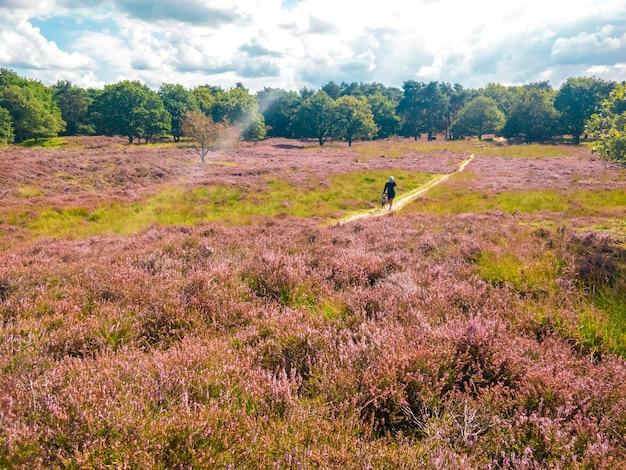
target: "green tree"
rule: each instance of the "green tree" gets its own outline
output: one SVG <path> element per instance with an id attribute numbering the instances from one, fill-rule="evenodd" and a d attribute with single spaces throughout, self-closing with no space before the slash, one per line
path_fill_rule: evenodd
<path id="1" fill-rule="evenodd" d="M 328 94 L 331 98 L 335 100 L 341 96 L 342 96 L 342 88 L 333 81 L 330 81 L 321 87 L 321 90 Z"/>
<path id="2" fill-rule="evenodd" d="M 334 135 L 347 141 L 350 147 L 354 139 L 370 139 L 375 135 L 378 130 L 370 107 L 366 99 L 346 95 L 339 98 L 335 101 L 335 118 Z"/>
<path id="3" fill-rule="evenodd" d="M 622 163 L 626 163 L 626 84 L 622 83 L 616 87 L 610 94 L 608 99 L 604 100 L 598 113 L 592 115 L 587 124 L 585 131 L 596 139 L 592 146 L 593 150 L 600 154 L 604 158 L 615 160 Z"/>
<path id="4" fill-rule="evenodd" d="M 52 88 L 54 99 L 60 109 L 62 117 L 66 124 L 65 135 L 92 134 L 95 130 L 89 122 L 88 108 L 92 100 L 88 91 L 74 85 L 68 81 L 58 81 Z"/>
<path id="5" fill-rule="evenodd" d="M 615 83 L 593 78 L 569 78 L 560 88 L 555 98 L 555 108 L 560 112 L 562 127 L 565 132 L 572 135 L 576 143 L 580 143 L 580 137 L 584 130 L 585 123 L 590 116 L 598 111 L 602 101 L 607 98 L 609 94 L 614 87 Z"/>
<path id="6" fill-rule="evenodd" d="M 10 112 L 7 109 L 0 107 L 0 143 L 4 143 L 4 144 L 13 142 L 14 138 L 13 129 L 13 124 Z"/>
<path id="7" fill-rule="evenodd" d="M 175 141 L 178 142 L 182 134 L 182 122 L 188 111 L 200 111 L 193 93 L 181 85 L 177 84 L 163 84 L 159 90 L 159 95 L 165 108 L 169 113 L 171 117 L 171 124 L 170 122 L 171 132 Z"/>
<path id="8" fill-rule="evenodd" d="M 411 80 L 403 83 L 403 96 L 398 106 L 398 112 L 402 119 L 402 134 L 413 137 L 417 141 L 422 131 L 422 121 L 421 117 L 423 110 L 421 99 L 422 89 L 425 84 Z"/>
<path id="9" fill-rule="evenodd" d="M 193 89 L 192 93 L 197 104 L 199 108 L 202 113 L 208 116 L 212 116 L 212 108 L 215 101 L 215 97 L 218 93 L 222 92 L 221 88 L 217 87 L 213 87 L 208 85 L 200 85 Z"/>
<path id="10" fill-rule="evenodd" d="M 9 85 L 0 92 L 0 106 L 9 111 L 13 122 L 15 140 L 18 142 L 31 138 L 51 137 L 57 135 L 65 126 L 57 107 L 56 112 L 52 112 L 42 100 L 38 99 L 33 89 L 28 86 L 22 87 L 15 85 Z"/>
<path id="11" fill-rule="evenodd" d="M 452 125 L 461 109 L 469 99 L 473 96 L 474 92 L 465 89 L 459 84 L 451 85 L 447 83 L 443 83 L 441 86 L 441 90 L 445 97 L 444 120 L 445 118 L 445 133 L 446 139 L 452 139 L 453 137 Z"/>
<path id="12" fill-rule="evenodd" d="M 452 126 L 453 131 L 455 136 L 478 135 L 480 141 L 483 134 L 490 133 L 496 133 L 502 128 L 505 122 L 505 117 L 502 111 L 498 107 L 496 102 L 491 98 L 484 96 L 478 96 L 463 106 Z"/>
<path id="13" fill-rule="evenodd" d="M 21 78 L 13 71 L 6 69 L 0 69 L 0 106 L 9 111 L 12 120 L 15 140 L 19 142 L 29 138 L 35 138 L 55 136 L 65 128 L 65 123 L 62 118 L 61 112 L 54 100 L 51 89 L 45 86 L 39 81 Z"/>
<path id="14" fill-rule="evenodd" d="M 495 83 L 489 83 L 481 92 L 483 95 L 493 99 L 496 103 L 498 107 L 504 114 L 508 118 L 514 105 L 518 101 L 519 97 L 518 91 L 521 87 L 510 87 Z"/>
<path id="15" fill-rule="evenodd" d="M 262 113 L 267 129 L 267 135 L 270 137 L 296 137 L 296 117 L 300 103 L 300 98 L 298 94 L 292 91 L 287 91 L 280 89 L 265 88 L 257 93 L 257 100 L 260 111 Z"/>
<path id="16" fill-rule="evenodd" d="M 136 135 L 140 140 L 142 136 L 147 144 L 150 138 L 163 136 L 171 132 L 171 123 L 172 119 L 170 113 L 166 110 L 162 101 L 156 92 L 149 90 L 145 97 L 139 106 L 134 109 L 132 113 L 132 122 L 131 127 L 135 129 Z"/>
<path id="17" fill-rule="evenodd" d="M 135 138 L 150 137 L 170 131 L 170 123 L 171 117 L 165 109 L 161 100 L 157 93 L 151 90 L 145 85 L 137 81 L 122 81 L 117 83 L 105 86 L 104 90 L 96 97 L 90 109 L 93 114 L 99 133 L 107 135 L 119 135 L 128 137 L 129 144 L 133 142 Z"/>
<path id="18" fill-rule="evenodd" d="M 217 122 L 226 121 L 235 124 L 241 124 L 249 122 L 258 114 L 258 104 L 254 95 L 251 95 L 247 89 L 238 83 L 237 86 L 227 91 L 218 91 L 215 95 L 215 100 L 212 106 L 211 112 L 213 120 Z"/>
<path id="19" fill-rule="evenodd" d="M 243 140 L 250 141 L 255 141 L 264 140 L 266 136 L 266 128 L 263 116 L 257 113 L 252 119 L 250 123 L 243 129 L 242 136 Z"/>
<path id="20" fill-rule="evenodd" d="M 367 97 L 373 116 L 378 131 L 376 135 L 377 138 L 385 138 L 396 135 L 399 131 L 400 123 L 400 119 L 395 110 L 396 106 L 391 100 L 386 97 L 379 91 Z"/>
<path id="21" fill-rule="evenodd" d="M 304 136 L 309 137 L 315 137 L 318 141 L 320 146 L 323 146 L 326 141 L 332 134 L 334 128 L 335 118 L 335 101 L 322 91 L 318 91 L 304 100 L 299 110 L 298 119 Z"/>
<path id="22" fill-rule="evenodd" d="M 511 109 L 502 132 L 505 137 L 524 137 L 526 142 L 543 141 L 548 140 L 558 132 L 558 114 L 554 106 L 554 92 L 541 86 L 530 85 L 521 88 L 519 99 L 515 101 Z"/>
<path id="23" fill-rule="evenodd" d="M 445 97 L 438 82 L 431 82 L 427 84 L 413 81 L 408 81 L 403 84 L 404 93 L 403 97 L 398 106 L 398 111 L 403 120 L 403 126 L 402 133 L 417 139 L 423 131 L 427 133 L 430 141 L 436 133 L 445 129 L 445 107 L 446 109 Z"/>

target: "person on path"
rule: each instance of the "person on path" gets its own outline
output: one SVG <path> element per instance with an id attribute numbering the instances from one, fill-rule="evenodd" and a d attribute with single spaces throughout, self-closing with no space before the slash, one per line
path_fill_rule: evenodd
<path id="1" fill-rule="evenodd" d="M 386 197 L 386 202 L 388 205 L 388 210 L 390 211 L 392 207 L 395 196 L 395 192 L 396 184 L 394 176 L 390 176 L 388 182 L 385 184 L 383 192 L 383 197 L 387 196 Z"/>

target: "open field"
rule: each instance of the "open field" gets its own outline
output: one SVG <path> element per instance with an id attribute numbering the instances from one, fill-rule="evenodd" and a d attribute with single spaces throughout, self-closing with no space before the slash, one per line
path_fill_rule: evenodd
<path id="1" fill-rule="evenodd" d="M 126 145 L 122 139 L 73 137 L 42 146 L 0 147 L 0 467 L 273 468 L 618 468 L 626 462 L 626 170 L 598 159 L 582 146 L 503 146 L 477 141 L 438 142 L 388 141 L 318 146 L 308 142 L 273 139 L 217 152 L 204 167 L 186 144 Z M 473 153 L 470 164 L 394 214 L 339 225 L 340 219 L 375 208 L 386 177 L 396 176 L 399 196 L 455 170 Z"/>

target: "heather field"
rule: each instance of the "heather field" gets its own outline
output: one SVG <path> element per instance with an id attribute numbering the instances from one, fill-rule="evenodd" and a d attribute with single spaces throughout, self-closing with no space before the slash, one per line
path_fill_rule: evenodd
<path id="1" fill-rule="evenodd" d="M 317 146 L 314 142 L 274 139 L 217 151 L 204 166 L 186 144 L 127 145 L 122 138 L 64 138 L 0 148 L 0 468 L 621 468 L 626 462 L 626 169 L 599 159 L 581 145 L 498 145 L 490 142 L 396 140 Z M 400 196 L 451 174 L 396 213 L 344 223 L 349 217 L 373 210 L 388 175 L 395 175 Z M 473 154 L 463 172 L 457 170 Z"/>

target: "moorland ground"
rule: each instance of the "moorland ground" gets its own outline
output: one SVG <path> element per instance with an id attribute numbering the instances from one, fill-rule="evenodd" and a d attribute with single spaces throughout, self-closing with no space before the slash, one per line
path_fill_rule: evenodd
<path id="1" fill-rule="evenodd" d="M 273 139 L 217 152 L 204 166 L 184 144 L 126 145 L 122 139 L 100 138 L 51 139 L 44 146 L 0 148 L 0 467 L 234 467 L 616 468 L 626 460 L 626 282 L 626 170 L 597 158 L 582 146 L 503 146 L 482 142 L 418 142 L 395 140 L 319 146 L 306 142 Z M 476 156 L 466 168 L 395 214 L 338 225 L 344 217 L 374 208 L 387 175 L 395 175 L 401 195 L 457 168 L 471 153 Z"/>

